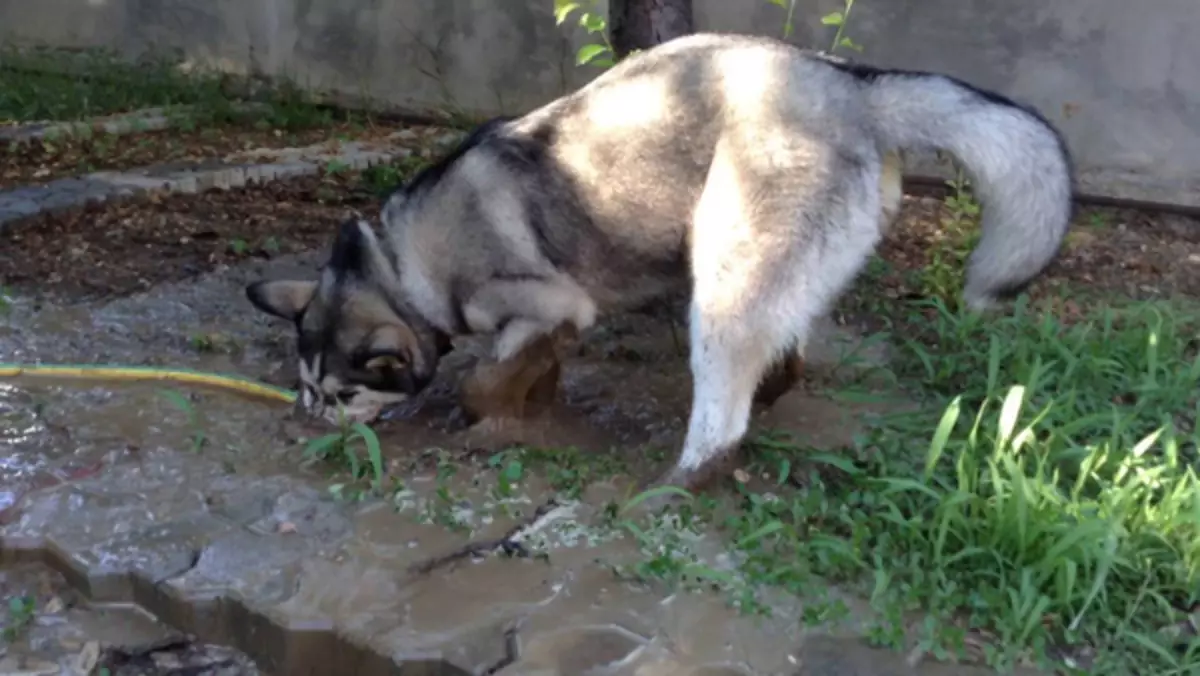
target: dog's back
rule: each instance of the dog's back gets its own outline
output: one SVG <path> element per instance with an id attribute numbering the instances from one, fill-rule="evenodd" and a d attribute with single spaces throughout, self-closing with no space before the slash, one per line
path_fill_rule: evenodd
<path id="1" fill-rule="evenodd" d="M 820 181 L 847 160 L 878 161 L 879 149 L 865 114 L 864 98 L 855 78 L 820 58 L 776 41 L 744 36 L 697 35 L 675 41 L 621 63 L 580 90 L 515 120 L 496 121 L 477 131 L 462 150 L 433 172 L 437 181 L 418 181 L 419 200 L 411 194 L 399 195 L 386 210 L 398 251 L 417 250 L 432 280 L 460 275 L 540 274 L 551 267 L 573 276 L 603 308 L 635 305 L 687 283 L 688 244 L 697 202 L 709 175 L 718 141 L 724 139 L 731 153 L 764 162 L 794 163 L 795 156 L 805 157 L 805 170 L 781 172 L 759 187 L 764 195 L 774 191 L 811 193 L 813 200 L 825 199 Z M 794 222 L 780 236 L 805 238 Z"/>

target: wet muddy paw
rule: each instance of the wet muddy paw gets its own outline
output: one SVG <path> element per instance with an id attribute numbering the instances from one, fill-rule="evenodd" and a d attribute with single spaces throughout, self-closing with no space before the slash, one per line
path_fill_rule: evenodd
<path id="1" fill-rule="evenodd" d="M 678 506 L 689 499 L 678 491 L 667 489 L 662 487 L 673 487 L 685 491 L 693 497 L 710 488 L 720 479 L 732 475 L 735 470 L 738 458 L 739 447 L 735 447 L 712 458 L 707 462 L 695 468 L 684 468 L 677 465 L 642 488 L 646 490 L 656 490 L 656 495 L 641 503 L 654 512 L 666 506 Z"/>
<path id="2" fill-rule="evenodd" d="M 556 335 L 540 337 L 513 357 L 501 362 L 480 362 L 460 383 L 460 404 L 467 417 L 473 420 L 483 420 L 493 418 L 523 419 L 539 415 L 551 407 L 555 400 L 561 368 L 556 342 L 560 338 Z"/>
<path id="3" fill-rule="evenodd" d="M 462 435 L 462 441 L 465 448 L 470 451 L 494 452 L 515 446 L 532 444 L 538 446 L 540 437 L 537 426 L 520 419 L 505 417 L 488 417 L 470 425 Z"/>
<path id="4" fill-rule="evenodd" d="M 675 509 L 688 502 L 697 495 L 690 475 L 677 467 L 641 486 L 642 493 L 653 492 L 653 494 L 641 500 L 640 505 L 642 509 L 651 512 L 659 512 L 666 508 Z M 686 495 L 680 491 L 686 491 Z"/>

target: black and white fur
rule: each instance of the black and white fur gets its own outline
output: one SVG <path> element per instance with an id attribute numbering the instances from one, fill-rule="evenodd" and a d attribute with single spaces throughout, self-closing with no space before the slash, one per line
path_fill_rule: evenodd
<path id="1" fill-rule="evenodd" d="M 804 51 L 773 39 L 697 33 L 629 57 L 578 91 L 517 119 L 492 121 L 475 131 L 455 152 L 393 195 L 383 208 L 383 238 L 379 241 L 366 223 L 346 223 L 320 283 L 268 282 L 249 287 L 250 299 L 264 311 L 297 320 L 308 387 L 328 397 L 359 382 L 334 365 L 364 364 L 382 355 L 409 374 L 393 396 L 411 395 L 431 374 L 447 336 L 469 333 L 496 334 L 495 355 L 502 360 L 564 321 L 585 330 L 606 313 L 637 306 L 675 291 L 690 293 L 690 334 L 693 401 L 684 447 L 670 481 L 688 483 L 736 448 L 746 431 L 755 388 L 773 363 L 803 351 L 814 319 L 826 311 L 867 261 L 900 204 L 899 150 L 931 147 L 951 152 L 964 166 L 983 207 L 981 242 L 970 257 L 964 300 L 977 310 L 1021 289 L 1045 268 L 1060 248 L 1071 217 L 1072 173 L 1066 146 L 1057 131 L 1033 109 L 939 74 L 879 70 Z M 351 305 L 371 312 L 344 312 Z"/>

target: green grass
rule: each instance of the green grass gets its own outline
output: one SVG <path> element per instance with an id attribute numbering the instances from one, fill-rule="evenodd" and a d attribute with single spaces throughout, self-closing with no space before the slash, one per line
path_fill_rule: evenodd
<path id="1" fill-rule="evenodd" d="M 151 56 L 134 63 L 108 50 L 71 51 L 36 49 L 0 51 L 0 122 L 74 121 L 151 107 L 188 108 L 186 114 L 176 121 L 179 127 L 186 129 L 236 123 L 251 123 L 265 129 L 294 130 L 326 126 L 333 122 L 333 113 L 313 103 L 301 89 L 286 81 L 256 85 L 255 100 L 267 104 L 265 111 L 248 113 L 238 108 L 239 98 L 231 96 L 230 85 L 234 80 L 231 76 L 209 71 L 185 72 L 175 60 Z"/>
<path id="2" fill-rule="evenodd" d="M 1148 304 L 1101 310 L 1088 320 L 1067 326 L 1018 306 L 1011 316 L 985 318 L 955 313 L 936 303 L 932 321 L 925 302 L 906 323 L 925 330 L 901 344 L 894 365 L 897 379 L 927 399 L 921 411 L 880 417 L 850 450 L 814 449 L 767 437 L 752 444 L 753 472 L 780 478 L 768 493 L 741 488 L 736 510 L 700 512 L 700 519 L 715 521 L 739 553 L 741 585 L 726 586 L 745 599 L 772 586 L 809 597 L 834 584 L 870 599 L 878 616 L 868 635 L 877 643 L 909 651 L 913 643 L 939 657 L 965 656 L 969 637 L 985 637 L 982 657 L 997 667 L 1044 660 L 1051 654 L 1095 657 L 1091 673 L 1184 674 L 1200 668 L 1200 642 L 1176 642 L 1189 608 L 1200 600 L 1200 487 L 1197 482 L 1195 421 L 1200 363 L 1194 345 L 1198 316 L 1176 306 Z"/>
<path id="3" fill-rule="evenodd" d="M 364 423 L 349 421 L 339 407 L 339 425 L 337 430 L 310 440 L 304 444 L 303 456 L 306 463 L 321 462 L 347 477 L 346 481 L 332 485 L 329 489 L 334 496 L 356 501 L 381 493 L 387 474 L 380 441 L 374 430 Z"/>

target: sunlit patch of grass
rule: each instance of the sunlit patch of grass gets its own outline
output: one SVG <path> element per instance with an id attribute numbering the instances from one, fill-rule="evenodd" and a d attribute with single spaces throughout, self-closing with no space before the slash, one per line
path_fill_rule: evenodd
<path id="1" fill-rule="evenodd" d="M 880 416 L 850 449 L 812 449 L 767 437 L 752 444 L 751 476 L 768 478 L 768 485 L 738 484 L 737 508 L 700 515 L 727 534 L 745 589 L 776 589 L 810 597 L 835 585 L 868 598 L 877 615 L 868 637 L 880 644 L 946 658 L 981 660 L 997 666 L 1046 661 L 1092 673 L 1184 674 L 1200 669 L 1200 646 L 1187 613 L 1200 602 L 1200 490 L 1196 470 L 1196 395 L 1200 371 L 1194 341 L 1196 318 L 1174 306 L 1144 304 L 1101 310 L 1066 324 L 1019 305 L 1009 317 L 981 317 L 951 311 L 938 302 L 913 307 L 924 331 L 899 342 L 894 365 L 899 381 L 925 398 L 919 411 Z M 669 577 L 679 574 L 660 553 L 649 552 Z"/>

